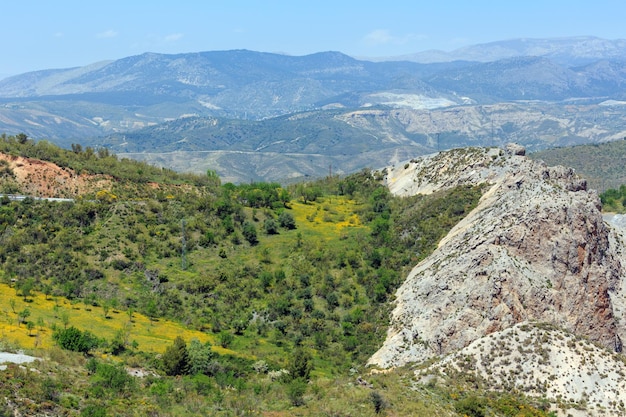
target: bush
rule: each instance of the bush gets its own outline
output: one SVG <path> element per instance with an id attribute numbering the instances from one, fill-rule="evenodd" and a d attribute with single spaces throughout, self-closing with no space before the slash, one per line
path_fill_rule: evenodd
<path id="1" fill-rule="evenodd" d="M 223 330 L 219 333 L 218 337 L 219 341 L 221 347 L 226 348 L 228 348 L 233 341 L 234 339 L 234 335 L 227 330 Z"/>
<path id="2" fill-rule="evenodd" d="M 387 406 L 385 401 L 381 394 L 376 391 L 372 391 L 370 394 L 370 399 L 374 407 L 374 410 L 376 414 L 380 414 L 386 407 Z"/>
<path id="3" fill-rule="evenodd" d="M 90 404 L 83 408 L 81 412 L 81 416 L 86 417 L 106 417 L 107 415 L 106 408 L 103 406 L 94 404 Z"/>
<path id="4" fill-rule="evenodd" d="M 296 228 L 296 223 L 294 218 L 292 214 L 287 211 L 283 211 L 278 217 L 278 221 L 281 227 L 292 230 Z"/>
<path id="5" fill-rule="evenodd" d="M 312 357 L 310 353 L 303 348 L 297 348 L 294 353 L 291 359 L 288 370 L 290 375 L 295 379 L 300 379 L 304 381 L 308 381 L 313 367 L 312 362 Z"/>
<path id="6" fill-rule="evenodd" d="M 277 222 L 273 219 L 269 218 L 264 221 L 264 227 L 265 233 L 269 235 L 278 234 L 278 226 Z"/>
<path id="7" fill-rule="evenodd" d="M 134 383 L 133 377 L 129 375 L 123 365 L 111 365 L 103 363 L 98 363 L 96 369 L 95 375 L 93 377 L 93 385 L 114 391 L 117 393 L 124 393 L 132 387 Z"/>
<path id="8" fill-rule="evenodd" d="M 98 347 L 99 343 L 98 339 L 93 334 L 88 331 L 83 332 L 71 325 L 69 328 L 56 330 L 53 334 L 53 338 L 61 348 L 72 351 L 87 353 L 92 349 Z"/>
<path id="9" fill-rule="evenodd" d="M 246 221 L 243 226 L 242 235 L 243 233 L 244 238 L 248 241 L 250 245 L 256 245 L 258 242 L 257 233 L 255 225 L 253 223 Z"/>
<path id="10" fill-rule="evenodd" d="M 466 415 L 470 417 L 484 417 L 486 405 L 484 400 L 474 396 L 470 396 L 462 399 L 458 401 L 455 405 L 455 410 L 461 415 Z"/>
<path id="11" fill-rule="evenodd" d="M 287 384 L 287 394 L 293 406 L 299 406 L 304 405 L 304 399 L 303 397 L 306 391 L 307 383 L 304 379 L 296 378 Z"/>

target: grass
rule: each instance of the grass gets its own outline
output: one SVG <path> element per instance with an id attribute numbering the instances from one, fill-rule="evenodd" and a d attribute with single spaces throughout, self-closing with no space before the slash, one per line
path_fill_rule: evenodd
<path id="1" fill-rule="evenodd" d="M 99 338 L 111 340 L 118 331 L 126 329 L 129 333 L 129 340 L 137 341 L 140 351 L 162 353 L 178 335 L 188 341 L 195 338 L 203 342 L 210 342 L 217 353 L 224 354 L 236 354 L 231 350 L 218 346 L 213 335 L 187 328 L 177 323 L 163 319 L 151 320 L 142 314 L 132 313 L 132 323 L 127 312 L 111 309 L 106 319 L 102 307 L 70 302 L 69 300 L 60 298 L 48 298 L 44 295 L 35 293 L 25 301 L 23 297 L 17 294 L 15 289 L 5 284 L 0 284 L 0 337 L 25 349 L 47 349 L 55 345 L 52 339 L 53 327 L 64 327 L 63 317 L 66 313 L 69 319 L 68 325 L 92 332 Z M 18 324 L 17 313 L 27 308 L 32 312 L 27 319 L 36 326 L 30 331 L 24 323 Z"/>
<path id="2" fill-rule="evenodd" d="M 364 228 L 356 212 L 359 206 L 355 201 L 342 196 L 333 196 L 317 199 L 320 201 L 305 204 L 299 201 L 293 201 L 292 206 L 297 225 L 308 232 L 328 240 L 341 234 L 347 228 Z"/>

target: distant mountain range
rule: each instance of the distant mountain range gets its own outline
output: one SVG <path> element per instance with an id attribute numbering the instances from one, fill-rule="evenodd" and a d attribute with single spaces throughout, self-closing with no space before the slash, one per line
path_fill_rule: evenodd
<path id="1" fill-rule="evenodd" d="M 561 65 L 569 67 L 583 65 L 602 60 L 623 60 L 626 55 L 626 40 L 622 39 L 616 40 L 609 40 L 588 36 L 542 39 L 524 38 L 499 41 L 463 47 L 450 52 L 435 50 L 425 51 L 413 54 L 384 59 L 398 59 L 422 63 L 464 61 L 491 62 L 503 59 L 524 56 L 544 57 Z"/>
<path id="2" fill-rule="evenodd" d="M 216 169 L 222 176 L 236 182 L 257 179 L 285 180 L 327 174 L 333 165 L 338 173 L 380 166 L 448 147 L 491 144 L 514 139 L 532 149 L 575 143 L 599 142 L 626 137 L 623 123 L 626 118 L 626 41 L 589 38 L 523 39 L 472 46 L 448 53 L 429 52 L 377 62 L 356 59 L 337 52 L 325 52 L 299 57 L 242 50 L 165 55 L 149 53 L 77 68 L 36 71 L 0 80 L 0 131 L 12 134 L 22 132 L 35 139 L 48 139 L 64 147 L 77 142 L 89 146 L 108 146 L 113 152 L 184 170 Z"/>

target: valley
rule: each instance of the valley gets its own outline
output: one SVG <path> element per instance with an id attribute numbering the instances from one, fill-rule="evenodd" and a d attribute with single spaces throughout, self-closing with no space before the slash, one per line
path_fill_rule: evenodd
<path id="1" fill-rule="evenodd" d="M 313 415 L 348 412 L 357 401 L 366 416 L 380 413 L 456 415 L 477 409 L 505 415 L 604 415 L 619 415 L 621 397 L 610 394 L 620 382 L 595 383 L 621 354 L 610 353 L 621 330 L 622 298 L 618 263 L 622 256 L 620 230 L 595 222 L 599 200 L 572 171 L 529 161 L 523 148 L 465 148 L 411 160 L 399 166 L 281 188 L 278 184 L 221 185 L 215 178 L 176 174 L 111 156 L 65 151 L 47 144 L 4 138 L 4 148 L 15 157 L 5 157 L 4 184 L 35 194 L 55 195 L 54 175 L 38 175 L 38 189 L 31 186 L 31 174 L 16 175 L 19 169 L 34 172 L 42 165 L 77 178 L 72 168 L 26 159 L 28 154 L 48 152 L 59 162 L 79 156 L 85 190 L 75 193 L 76 202 L 2 201 L 2 220 L 2 351 L 23 351 L 42 359 L 29 365 L 31 371 L 10 363 L 0 376 L 8 386 L 6 412 L 61 413 L 120 413 L 130 401 L 141 414 L 155 408 L 172 415 L 196 414 Z M 522 229 L 539 221 L 528 216 L 555 211 L 562 202 L 571 206 L 563 224 L 548 215 L 539 230 L 560 229 L 558 260 L 543 260 L 539 247 L 535 252 L 522 248 L 533 236 Z M 58 339 L 70 327 L 95 338 L 86 355 L 58 347 Z M 543 363 L 529 382 L 526 371 L 516 371 L 520 356 L 508 359 L 494 340 L 506 340 L 506 352 L 535 352 L 526 359 Z M 186 346 L 185 367 L 173 372 L 163 358 L 173 354 L 179 336 Z M 556 374 L 549 370 L 559 361 L 593 361 L 597 375 L 583 367 Z M 497 210 L 514 210 L 516 204 L 496 202 L 500 199 L 520 201 L 519 192 L 532 194 L 513 216 Z M 476 368 L 486 355 L 503 361 L 497 368 Z M 580 292 L 576 284 L 579 274 L 598 290 Z M 508 289 L 497 293 L 489 289 L 495 279 Z M 131 181 L 135 169 L 143 169 L 144 182 Z M 569 249 L 583 245 L 590 257 Z M 497 225 L 517 217 L 516 227 Z M 93 177 L 95 166 L 109 167 Z M 578 199 L 585 208 L 574 215 Z M 405 297 L 423 297 L 416 304 Z M 108 383 L 105 375 L 119 375 Z M 556 277 L 562 266 L 565 277 Z M 402 308 L 419 309 L 407 314 Z M 106 182 L 92 181 L 102 175 Z"/>
<path id="2" fill-rule="evenodd" d="M 183 172 L 216 171 L 225 182 L 276 181 L 287 183 L 323 177 L 331 170 L 338 174 L 349 174 L 364 168 L 373 169 L 442 150 L 470 146 L 502 146 L 510 142 L 520 143 L 531 152 L 556 147 L 624 139 L 624 87 L 626 70 L 619 54 L 623 49 L 621 42 L 582 37 L 556 40 L 527 40 L 480 45 L 438 62 L 415 56 L 373 60 L 357 59 L 338 52 L 321 52 L 300 57 L 244 50 L 214 51 L 170 55 L 149 53 L 74 68 L 37 71 L 0 80 L 0 132 L 14 135 L 22 133 L 35 140 L 46 140 L 68 149 L 76 143 Z M 522 55 L 531 51 L 539 55 Z"/>
<path id="3" fill-rule="evenodd" d="M 626 412 L 624 389 L 625 288 L 626 136 L 624 42 L 584 38 L 504 41 L 444 53 L 439 51 L 387 59 L 358 59 L 335 51 L 296 56 L 241 50 L 170 54 L 146 53 L 69 69 L 41 70 L 0 80 L 0 354 L 0 416 L 360 416 L 583 417 L 620 416 Z"/>

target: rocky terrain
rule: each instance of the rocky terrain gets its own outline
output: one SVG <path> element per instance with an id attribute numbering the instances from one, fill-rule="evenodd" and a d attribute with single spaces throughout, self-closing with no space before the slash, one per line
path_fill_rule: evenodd
<path id="1" fill-rule="evenodd" d="M 5 186 L 7 182 L 15 181 L 23 194 L 35 197 L 51 197 L 74 198 L 97 189 L 109 188 L 112 181 L 109 177 L 102 175 L 94 175 L 78 173 L 68 168 L 62 168 L 53 163 L 36 159 L 9 155 L 0 153 L 0 165 L 3 169 L 0 180 Z"/>
<path id="2" fill-rule="evenodd" d="M 626 365 L 622 354 L 610 354 L 604 349 L 586 339 L 547 323 L 521 323 L 501 331 L 493 333 L 473 342 L 465 348 L 446 357 L 427 368 L 416 372 L 422 383 L 427 383 L 442 377 L 471 377 L 480 383 L 499 391 L 509 391 L 516 390 L 541 399 L 552 406 L 562 416 L 621 416 L 625 413 L 626 393 Z"/>
<path id="3" fill-rule="evenodd" d="M 623 237 L 621 229 L 604 221 L 597 192 L 587 189 L 586 181 L 566 167 L 550 167 L 527 158 L 523 146 L 509 145 L 505 151 L 500 149 L 467 148 L 431 155 L 385 171 L 390 190 L 397 195 L 427 193 L 461 184 L 484 185 L 485 191 L 479 205 L 442 240 L 434 253 L 415 267 L 397 292 L 391 325 L 384 345 L 370 360 L 370 365 L 387 368 L 444 357 L 432 369 L 467 366 L 489 381 L 493 387 L 512 387 L 550 398 L 555 402 L 598 403 L 600 415 L 613 415 L 623 408 L 623 399 L 613 392 L 620 392 L 618 373 L 623 372 L 621 349 L 625 334 L 623 283 L 624 270 Z M 582 339 L 588 348 L 581 348 L 568 345 L 568 341 Z M 512 327 L 523 334 L 512 336 Z M 591 362 L 593 369 L 578 364 Z"/>

